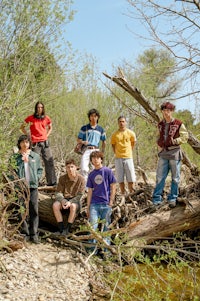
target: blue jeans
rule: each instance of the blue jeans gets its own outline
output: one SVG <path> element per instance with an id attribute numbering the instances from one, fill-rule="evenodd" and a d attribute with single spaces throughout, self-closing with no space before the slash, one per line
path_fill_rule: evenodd
<path id="1" fill-rule="evenodd" d="M 110 206 L 106 204 L 91 204 L 90 207 L 90 220 L 89 220 L 93 229 L 96 230 L 97 230 L 99 222 L 101 221 L 103 224 L 103 232 L 107 231 L 109 226 L 111 222 L 111 212 L 112 210 Z M 110 238 L 106 237 L 105 240 L 109 245 L 110 243 Z M 95 243 L 95 240 L 92 240 L 93 243 Z"/>
<path id="2" fill-rule="evenodd" d="M 172 160 L 164 159 L 160 157 L 158 163 L 156 179 L 156 186 L 153 193 L 153 200 L 152 200 L 154 204 L 160 204 L 162 201 L 162 197 L 165 184 L 165 181 L 170 170 L 171 170 L 171 177 L 172 177 L 170 193 L 169 193 L 167 198 L 169 202 L 176 202 L 176 200 L 178 196 L 178 187 L 180 179 L 180 171 L 181 161 L 179 160 Z"/>

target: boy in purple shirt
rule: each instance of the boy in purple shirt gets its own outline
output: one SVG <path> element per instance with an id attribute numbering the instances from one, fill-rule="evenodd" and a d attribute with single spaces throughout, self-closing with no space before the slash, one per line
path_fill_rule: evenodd
<path id="1" fill-rule="evenodd" d="M 98 227 L 99 220 L 104 221 L 103 231 L 107 231 L 108 227 L 111 222 L 111 213 L 116 191 L 116 180 L 113 173 L 109 168 L 102 165 L 103 157 L 103 153 L 99 151 L 95 151 L 90 154 L 90 159 L 93 166 L 94 166 L 94 170 L 89 174 L 87 182 L 88 191 L 87 198 L 87 216 L 94 230 L 96 230 Z M 109 241 L 107 238 L 107 244 Z"/>

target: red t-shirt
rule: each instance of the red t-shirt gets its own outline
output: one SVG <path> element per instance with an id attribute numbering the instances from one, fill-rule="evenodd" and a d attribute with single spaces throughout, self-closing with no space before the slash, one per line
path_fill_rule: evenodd
<path id="1" fill-rule="evenodd" d="M 33 143 L 45 141 L 47 140 L 47 129 L 46 127 L 51 124 L 51 120 L 46 114 L 44 118 L 39 119 L 34 117 L 34 115 L 29 115 L 25 120 L 26 123 L 30 123 L 30 125 L 31 139 Z"/>

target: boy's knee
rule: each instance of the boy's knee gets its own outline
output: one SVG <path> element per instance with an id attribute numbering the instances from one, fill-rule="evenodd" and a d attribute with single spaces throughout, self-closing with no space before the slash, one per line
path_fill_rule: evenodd
<path id="1" fill-rule="evenodd" d="M 61 203 L 57 201 L 55 201 L 52 206 L 53 208 L 53 210 L 61 210 Z"/>
<path id="2" fill-rule="evenodd" d="M 71 203 L 70 210 L 71 211 L 75 212 L 77 208 L 77 205 L 75 203 Z"/>

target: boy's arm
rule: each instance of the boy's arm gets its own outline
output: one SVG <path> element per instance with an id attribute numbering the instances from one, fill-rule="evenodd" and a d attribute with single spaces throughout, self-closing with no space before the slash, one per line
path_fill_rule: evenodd
<path id="1" fill-rule="evenodd" d="M 112 207 L 115 199 L 116 189 L 116 183 L 112 183 L 110 186 L 110 195 L 109 206 Z"/>
<path id="2" fill-rule="evenodd" d="M 88 188 L 87 199 L 87 216 L 89 219 L 90 216 L 90 212 L 89 214 L 90 210 L 90 206 L 92 197 L 92 188 Z"/>
<path id="3" fill-rule="evenodd" d="M 47 138 L 48 138 L 52 131 L 52 123 L 50 123 L 49 125 L 48 123 L 47 130 Z"/>
<path id="4" fill-rule="evenodd" d="M 102 146 L 101 149 L 103 153 L 105 150 L 106 145 L 106 141 L 104 141 L 106 140 L 102 141 Z"/>
<path id="5" fill-rule="evenodd" d="M 173 144 L 175 145 L 179 145 L 185 143 L 187 143 L 189 134 L 188 133 L 184 124 L 181 124 L 181 126 L 179 130 L 179 133 L 180 137 L 173 139 Z"/>

